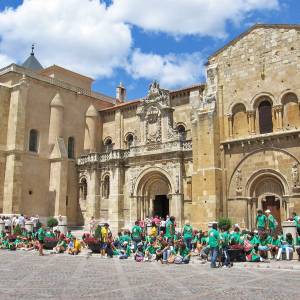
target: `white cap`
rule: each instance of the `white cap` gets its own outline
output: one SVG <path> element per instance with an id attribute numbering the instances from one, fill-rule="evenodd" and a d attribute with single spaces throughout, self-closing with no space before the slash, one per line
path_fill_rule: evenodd
<path id="1" fill-rule="evenodd" d="M 272 212 L 268 209 L 264 212 L 266 213 L 270 213 Z"/>

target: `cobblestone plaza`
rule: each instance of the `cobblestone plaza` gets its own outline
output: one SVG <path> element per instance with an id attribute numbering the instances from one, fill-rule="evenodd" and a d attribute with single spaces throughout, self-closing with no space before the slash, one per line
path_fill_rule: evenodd
<path id="1" fill-rule="evenodd" d="M 242 263 L 236 264 L 230 269 L 219 269 L 211 270 L 208 264 L 201 264 L 195 257 L 189 265 L 162 265 L 156 262 L 148 263 L 137 263 L 130 259 L 122 261 L 116 258 L 112 259 L 102 259 L 97 255 L 91 256 L 85 253 L 76 257 L 65 255 L 47 255 L 39 258 L 36 252 L 14 252 L 0 251 L 1 266 L 0 281 L 0 299 L 134 299 L 138 300 L 159 299 L 207 299 L 299 299 L 299 288 L 300 262 L 272 262 L 268 264 L 256 264 Z"/>

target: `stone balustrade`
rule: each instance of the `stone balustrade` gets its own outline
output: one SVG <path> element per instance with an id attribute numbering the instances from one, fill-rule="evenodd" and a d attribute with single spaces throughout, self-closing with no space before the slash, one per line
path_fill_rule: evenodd
<path id="1" fill-rule="evenodd" d="M 138 146 L 133 146 L 129 148 L 131 149 L 125 150 L 113 150 L 109 152 L 105 153 L 91 153 L 84 155 L 80 156 L 77 160 L 77 165 L 81 166 L 82 165 L 90 164 L 99 163 L 105 162 L 113 160 L 121 160 L 133 157 L 139 156 L 150 155 L 160 153 L 166 153 L 171 152 L 182 151 L 186 152 L 188 151 L 192 151 L 192 140 L 186 141 L 180 141 L 176 140 L 171 142 L 153 144 Z"/>

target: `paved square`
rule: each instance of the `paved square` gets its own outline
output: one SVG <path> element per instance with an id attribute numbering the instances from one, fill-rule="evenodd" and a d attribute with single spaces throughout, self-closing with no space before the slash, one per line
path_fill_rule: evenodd
<path id="1" fill-rule="evenodd" d="M 290 270 L 282 268 L 288 267 L 284 261 L 280 263 L 281 269 L 273 268 L 277 264 L 262 265 L 258 268 L 251 265 L 237 264 L 230 270 L 219 269 L 211 270 L 208 264 L 203 265 L 194 260 L 188 265 L 162 265 L 156 262 L 148 263 L 136 263 L 131 259 L 122 261 L 117 258 L 111 259 L 103 259 L 98 256 L 80 256 L 76 257 L 65 255 L 48 255 L 44 257 L 39 257 L 36 252 L 14 252 L 0 251 L 1 266 L 0 279 L 0 299 L 128 299 L 145 300 L 152 299 L 232 299 L 299 299 L 300 289 L 299 283 L 300 273 L 299 269 Z M 294 261 L 291 265 L 299 267 L 300 263 Z"/>

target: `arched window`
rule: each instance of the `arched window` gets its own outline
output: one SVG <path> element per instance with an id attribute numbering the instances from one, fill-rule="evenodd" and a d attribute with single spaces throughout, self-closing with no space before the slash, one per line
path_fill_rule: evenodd
<path id="1" fill-rule="evenodd" d="M 104 177 L 103 186 L 102 194 L 104 198 L 109 198 L 110 192 L 110 179 L 109 175 L 107 175 Z"/>
<path id="2" fill-rule="evenodd" d="M 272 112 L 272 106 L 270 102 L 266 100 L 265 100 L 261 102 L 258 107 L 259 121 L 259 125 L 260 133 L 268 133 L 273 132 Z"/>
<path id="3" fill-rule="evenodd" d="M 68 140 L 68 158 L 70 159 L 74 159 L 75 157 L 75 141 L 74 137 L 69 137 Z"/>
<path id="4" fill-rule="evenodd" d="M 32 129 L 30 130 L 29 141 L 29 151 L 37 153 L 38 151 L 38 131 L 34 129 Z"/>
<path id="5" fill-rule="evenodd" d="M 87 198 L 87 182 L 85 178 L 83 178 L 80 183 L 80 199 L 82 200 L 86 200 Z"/>
<path id="6" fill-rule="evenodd" d="M 296 129 L 300 127 L 300 115 L 299 104 L 298 99 L 296 94 L 289 92 L 283 96 L 281 101 L 283 106 L 283 127 L 286 129 Z"/>
<path id="7" fill-rule="evenodd" d="M 176 129 L 179 135 L 179 137 L 180 141 L 184 141 L 186 138 L 186 129 L 184 125 L 183 124 L 179 124 Z"/>
<path id="8" fill-rule="evenodd" d="M 247 119 L 246 108 L 244 104 L 240 103 L 239 103 L 235 105 L 232 110 L 232 117 L 233 115 L 232 122 L 232 132 L 234 137 L 238 137 L 248 135 L 248 123 Z"/>
<path id="9" fill-rule="evenodd" d="M 127 148 L 130 148 L 132 146 L 133 142 L 134 139 L 133 134 L 129 133 L 128 135 L 127 133 L 125 140 Z"/>
<path id="10" fill-rule="evenodd" d="M 113 146 L 112 139 L 110 138 L 106 138 L 104 142 L 104 146 L 105 152 L 111 152 L 113 150 Z"/>

